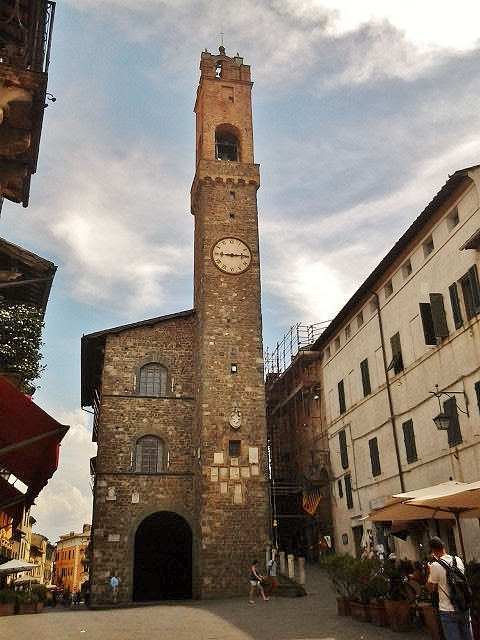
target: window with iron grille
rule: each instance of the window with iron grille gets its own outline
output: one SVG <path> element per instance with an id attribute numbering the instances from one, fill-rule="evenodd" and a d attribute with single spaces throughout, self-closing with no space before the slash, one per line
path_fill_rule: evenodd
<path id="1" fill-rule="evenodd" d="M 164 447 L 163 442 L 159 437 L 148 435 L 141 438 L 136 442 L 135 457 L 135 472 L 140 473 L 158 473 L 163 471 L 163 467 Z"/>
<path id="2" fill-rule="evenodd" d="M 158 363 L 149 363 L 140 368 L 139 385 L 139 395 L 158 397 L 166 397 L 167 379 L 167 369 Z"/>

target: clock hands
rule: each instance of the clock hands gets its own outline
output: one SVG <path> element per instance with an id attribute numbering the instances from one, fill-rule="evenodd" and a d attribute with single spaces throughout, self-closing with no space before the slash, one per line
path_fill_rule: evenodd
<path id="1" fill-rule="evenodd" d="M 247 254 L 242 254 L 230 253 L 226 253 L 220 252 L 220 256 L 223 257 L 223 256 L 230 257 L 234 257 L 247 258 L 250 256 Z"/>

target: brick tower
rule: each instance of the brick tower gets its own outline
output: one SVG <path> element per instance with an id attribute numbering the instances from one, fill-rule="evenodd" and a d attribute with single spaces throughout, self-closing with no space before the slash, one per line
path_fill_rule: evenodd
<path id="1" fill-rule="evenodd" d="M 201 73 L 196 102 L 196 171 L 191 192 L 191 210 L 195 217 L 194 270 L 196 416 L 194 434 L 199 466 L 196 478 L 196 493 L 199 512 L 195 554 L 198 559 L 198 575 L 201 597 L 245 593 L 248 567 L 255 555 L 262 562 L 267 541 L 268 504 L 266 477 L 266 435 L 260 291 L 260 273 L 256 192 L 260 185 L 259 166 L 254 164 L 250 69 L 238 55 L 232 58 L 226 56 L 222 45 L 218 55 L 202 52 L 200 66 Z"/>
<path id="2" fill-rule="evenodd" d="M 195 216 L 194 309 L 99 331 L 82 337 L 82 407 L 93 407 L 93 440 L 97 442 L 97 455 L 91 462 L 94 497 L 91 544 L 88 551 L 92 605 L 112 602 L 109 578 L 114 574 L 121 579 L 116 599 L 120 603 L 180 599 L 221 597 L 246 594 L 249 565 L 256 556 L 262 563 L 268 539 L 268 497 L 266 475 L 266 430 L 261 327 L 259 259 L 256 194 L 259 184 L 259 169 L 253 159 L 250 70 L 239 56 L 228 58 L 222 46 L 220 55 L 202 54 L 200 82 L 197 97 L 196 172 L 192 188 L 192 212 Z"/>

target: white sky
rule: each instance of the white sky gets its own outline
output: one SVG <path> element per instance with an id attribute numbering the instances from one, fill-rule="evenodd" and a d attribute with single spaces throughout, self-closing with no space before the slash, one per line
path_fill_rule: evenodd
<path id="1" fill-rule="evenodd" d="M 194 105 L 201 51 L 217 52 L 222 31 L 227 55 L 239 53 L 252 68 L 255 147 L 255 161 L 260 163 L 262 185 L 258 193 L 262 273 L 264 347 L 273 347 L 294 323 L 320 323 L 333 317 L 455 170 L 480 162 L 478 115 L 480 108 L 480 46 L 477 38 L 480 4 L 463 0 L 448 4 L 423 1 L 381 2 L 270 0 L 241 0 L 221 5 L 205 0 L 67 0 L 57 2 L 48 89 L 58 98 L 45 111 L 37 174 L 33 176 L 29 208 L 6 202 L 0 220 L 1 236 L 59 265 L 47 310 L 44 354 L 47 367 L 34 400 L 60 422 L 72 425 L 61 447 L 60 467 L 32 510 L 39 531 L 53 540 L 92 521 L 88 460 L 96 452 L 90 436 L 90 415 L 80 409 L 80 338 L 84 334 L 193 307 L 193 219 L 189 212 L 189 192 L 194 173 Z"/>

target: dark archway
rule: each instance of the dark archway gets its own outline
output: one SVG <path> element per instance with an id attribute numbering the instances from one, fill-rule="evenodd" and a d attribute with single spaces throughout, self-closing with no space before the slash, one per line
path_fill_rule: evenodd
<path id="1" fill-rule="evenodd" d="M 133 596 L 133 601 L 150 601 L 188 599 L 192 598 L 192 533 L 189 525 L 183 518 L 173 512 L 157 512 L 146 518 L 138 527 L 135 538 L 135 550 Z"/>

